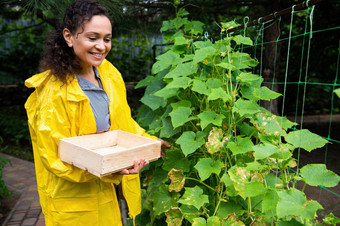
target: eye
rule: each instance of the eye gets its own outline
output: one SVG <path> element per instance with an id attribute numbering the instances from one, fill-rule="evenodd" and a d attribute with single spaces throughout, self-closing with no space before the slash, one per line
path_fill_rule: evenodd
<path id="1" fill-rule="evenodd" d="M 90 37 L 88 38 L 92 41 L 95 41 L 97 39 L 94 37 Z"/>
<path id="2" fill-rule="evenodd" d="M 103 40 L 107 43 L 111 42 L 111 39 L 108 38 Z"/>

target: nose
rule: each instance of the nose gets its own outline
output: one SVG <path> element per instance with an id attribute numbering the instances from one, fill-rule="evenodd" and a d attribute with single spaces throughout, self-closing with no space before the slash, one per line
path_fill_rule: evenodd
<path id="1" fill-rule="evenodd" d="M 103 41 L 99 41 L 96 45 L 95 47 L 100 50 L 105 50 L 105 45 Z"/>

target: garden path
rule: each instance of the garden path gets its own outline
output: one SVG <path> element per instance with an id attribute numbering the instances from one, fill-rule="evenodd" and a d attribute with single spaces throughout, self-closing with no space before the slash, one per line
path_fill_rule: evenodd
<path id="1" fill-rule="evenodd" d="M 6 218 L 2 225 L 3 226 L 44 226 L 45 224 L 39 201 L 39 198 L 37 190 L 36 178 L 35 174 L 34 163 L 20 159 L 7 155 L 0 153 L 0 156 L 4 157 L 10 160 L 12 164 L 7 164 L 3 169 L 2 179 L 4 180 L 7 187 L 13 192 L 19 193 L 19 198 L 14 205 L 11 211 Z"/>

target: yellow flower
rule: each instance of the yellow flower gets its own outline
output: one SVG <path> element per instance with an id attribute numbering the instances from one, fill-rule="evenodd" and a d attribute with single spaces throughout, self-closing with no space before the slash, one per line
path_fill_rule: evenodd
<path id="1" fill-rule="evenodd" d="M 233 60 L 231 60 L 230 63 L 233 63 Z"/>
<path id="2" fill-rule="evenodd" d="M 225 57 L 226 53 L 225 52 L 221 52 L 221 56 L 224 57 Z"/>
<path id="3" fill-rule="evenodd" d="M 189 49 L 190 47 L 190 45 L 187 45 L 186 48 Z"/>
<path id="4" fill-rule="evenodd" d="M 196 123 L 196 126 L 200 126 L 200 123 Z"/>
<path id="5" fill-rule="evenodd" d="M 203 64 L 207 65 L 208 64 L 208 60 L 204 60 L 203 63 Z"/>
<path id="6" fill-rule="evenodd" d="M 222 27 L 221 32 L 224 32 L 226 30 L 223 28 Z"/>

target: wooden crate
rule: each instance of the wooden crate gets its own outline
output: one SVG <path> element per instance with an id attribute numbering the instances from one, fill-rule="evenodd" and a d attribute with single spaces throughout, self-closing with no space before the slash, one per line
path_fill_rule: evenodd
<path id="1" fill-rule="evenodd" d="M 59 150 L 58 150 L 60 159 L 65 162 L 85 170 L 97 176 L 102 176 L 114 173 L 133 166 L 134 160 L 145 159 L 151 162 L 158 159 L 160 157 L 161 149 L 161 142 L 156 140 L 119 130 L 116 130 L 103 133 L 87 135 L 67 138 L 59 140 Z"/>

